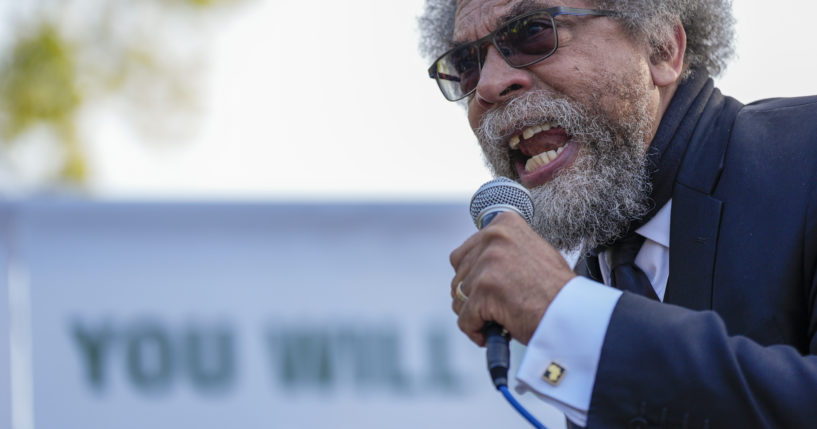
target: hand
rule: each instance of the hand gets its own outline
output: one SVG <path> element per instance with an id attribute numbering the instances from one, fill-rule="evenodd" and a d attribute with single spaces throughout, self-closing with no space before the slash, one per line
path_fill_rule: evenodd
<path id="1" fill-rule="evenodd" d="M 481 330 L 486 321 L 495 321 L 507 329 L 513 338 L 522 343 L 527 344 L 551 302 L 566 283 L 576 276 L 559 252 L 535 233 L 517 213 L 506 212 L 499 215 L 486 227 L 471 237 L 462 245 L 451 253 L 450 260 L 456 273 L 451 284 L 452 309 L 459 315 L 458 326 L 473 341 L 482 347 L 485 343 Z M 456 286 L 463 281 L 462 291 L 469 297 L 466 303 L 456 297 Z"/>

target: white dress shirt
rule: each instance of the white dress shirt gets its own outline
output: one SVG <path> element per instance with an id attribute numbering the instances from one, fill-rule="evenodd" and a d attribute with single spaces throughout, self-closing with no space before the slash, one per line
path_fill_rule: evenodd
<path id="1" fill-rule="evenodd" d="M 622 293 L 618 290 L 582 277 L 577 277 L 566 284 L 550 305 L 530 341 L 516 376 L 519 383 L 516 388 L 518 393 L 532 392 L 564 413 L 574 424 L 585 426 L 602 347 L 612 313 Z M 659 299 L 663 301 L 669 273 L 669 251 L 671 200 L 648 222 L 635 231 L 646 239 L 635 259 L 636 265 L 644 271 L 654 288 Z M 543 378 L 543 374 L 553 362 L 565 369 L 563 379 L 556 385 L 552 385 Z M 610 270 L 607 251 L 598 256 L 604 284 L 609 284 Z"/>

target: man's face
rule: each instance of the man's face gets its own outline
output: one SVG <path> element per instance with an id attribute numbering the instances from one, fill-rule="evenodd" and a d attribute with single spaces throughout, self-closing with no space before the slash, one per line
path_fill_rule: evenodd
<path id="1" fill-rule="evenodd" d="M 515 178 L 532 190 L 539 214 L 533 226 L 553 244 L 565 250 L 574 249 L 582 243 L 591 247 L 606 242 L 623 232 L 632 218 L 644 214 L 649 187 L 645 167 L 645 151 L 659 124 L 659 93 L 652 81 L 649 64 L 650 48 L 629 36 L 616 20 L 606 17 L 560 15 L 556 19 L 560 46 L 554 55 L 535 65 L 520 69 L 511 68 L 493 47 L 489 48 L 475 94 L 468 99 L 468 117 L 490 165 L 496 174 Z M 558 3 L 511 0 L 459 0 L 454 35 L 455 42 L 473 41 L 493 31 L 497 23 L 530 10 L 556 6 L 595 8 L 592 4 L 583 1 L 565 0 Z"/>

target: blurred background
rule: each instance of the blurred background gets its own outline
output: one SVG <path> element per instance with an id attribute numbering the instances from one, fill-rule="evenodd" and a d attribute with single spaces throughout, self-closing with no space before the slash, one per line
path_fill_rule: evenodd
<path id="1" fill-rule="evenodd" d="M 471 193 L 489 177 L 459 104 L 445 102 L 425 72 L 429 62 L 418 54 L 416 22 L 424 0 L 283 2 L 271 0 L 0 0 L 0 325 L 0 426 L 18 429 L 66 427 L 176 427 L 185 422 L 202 428 L 425 427 L 525 427 L 488 383 L 481 352 L 459 334 L 448 306 L 448 253 L 474 231 L 466 210 Z M 717 83 L 723 92 L 745 102 L 768 97 L 817 94 L 817 59 L 811 53 L 813 6 L 788 0 L 776 3 L 773 10 L 755 0 L 735 2 L 738 35 L 737 57 Z M 562 427 L 562 417 L 532 398 L 522 398 L 551 427 Z"/>

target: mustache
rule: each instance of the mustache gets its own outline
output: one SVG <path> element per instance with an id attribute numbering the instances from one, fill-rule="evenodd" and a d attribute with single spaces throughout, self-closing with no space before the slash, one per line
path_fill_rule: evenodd
<path id="1" fill-rule="evenodd" d="M 554 123 L 565 129 L 568 135 L 586 141 L 592 141 L 600 137 L 593 130 L 598 128 L 597 124 L 598 119 L 590 119 L 599 116 L 580 103 L 546 90 L 528 92 L 511 100 L 505 104 L 485 113 L 475 133 L 479 140 L 485 144 L 498 145 L 503 143 L 514 134 L 525 128 L 544 123 Z"/>

